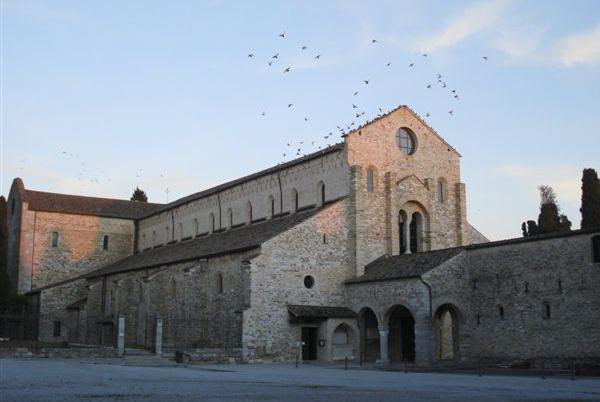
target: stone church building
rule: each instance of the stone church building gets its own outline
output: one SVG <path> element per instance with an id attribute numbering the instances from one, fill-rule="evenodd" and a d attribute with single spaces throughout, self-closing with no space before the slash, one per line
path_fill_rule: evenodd
<path id="1" fill-rule="evenodd" d="M 600 229 L 490 242 L 467 221 L 465 184 L 460 179 L 460 154 L 408 107 L 402 106 L 345 135 L 343 143 L 162 205 L 42 192 L 27 189 L 21 179 L 15 178 L 8 199 L 9 237 L 9 276 L 19 293 L 28 295 L 39 312 L 39 339 L 113 345 L 118 315 L 125 317 L 125 343 L 130 346 L 151 348 L 155 339 L 154 324 L 157 317 L 163 320 L 163 345 L 177 349 L 212 349 L 249 361 L 335 360 L 345 358 L 384 362 L 408 361 L 421 366 L 489 359 L 496 361 L 523 361 L 540 358 L 600 361 Z"/>

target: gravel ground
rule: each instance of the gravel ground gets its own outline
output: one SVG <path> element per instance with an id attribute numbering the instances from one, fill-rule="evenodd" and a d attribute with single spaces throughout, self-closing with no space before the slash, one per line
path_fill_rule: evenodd
<path id="1" fill-rule="evenodd" d="M 0 401 L 171 401 L 175 402 L 190 401 L 368 401 L 378 402 L 395 401 L 578 401 L 590 400 L 600 401 L 600 379 L 547 378 L 504 376 L 479 376 L 470 374 L 409 373 L 354 369 L 346 371 L 339 368 L 305 365 L 297 369 L 292 365 L 273 364 L 267 365 L 199 365 L 184 367 L 167 364 L 152 364 L 143 360 L 125 359 L 81 360 L 35 359 L 0 359 Z"/>

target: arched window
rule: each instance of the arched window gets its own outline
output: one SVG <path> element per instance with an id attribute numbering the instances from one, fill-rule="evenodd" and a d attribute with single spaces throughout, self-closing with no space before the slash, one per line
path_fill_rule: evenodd
<path id="1" fill-rule="evenodd" d="M 211 233 L 214 232 L 215 228 L 215 218 L 213 213 L 210 214 L 209 223 L 209 229 Z"/>
<path id="2" fill-rule="evenodd" d="M 592 261 L 595 263 L 600 263 L 600 235 L 597 235 L 592 238 L 592 244 L 593 252 Z"/>
<path id="3" fill-rule="evenodd" d="M 199 223 L 197 218 L 194 218 L 194 222 L 193 220 L 194 226 L 194 236 L 197 236 L 199 233 Z"/>
<path id="4" fill-rule="evenodd" d="M 253 211 L 251 202 L 247 202 L 246 209 L 246 223 L 249 224 L 252 222 L 253 218 Z"/>
<path id="5" fill-rule="evenodd" d="M 275 213 L 275 199 L 273 195 L 271 195 L 270 197 L 269 195 L 270 211 L 270 216 L 271 218 L 274 217 Z"/>
<path id="6" fill-rule="evenodd" d="M 504 308 L 502 305 L 498 305 L 498 311 L 500 319 L 502 319 L 503 320 L 505 315 Z"/>
<path id="7" fill-rule="evenodd" d="M 416 141 L 414 133 L 410 129 L 406 128 L 399 128 L 396 135 L 397 140 L 397 144 L 400 149 L 403 153 L 407 155 L 411 155 L 415 152 L 416 146 Z"/>
<path id="8" fill-rule="evenodd" d="M 325 186 L 324 182 L 320 181 L 318 185 L 319 193 L 319 200 L 318 205 L 321 206 L 325 205 L 326 198 L 325 195 Z"/>
<path id="9" fill-rule="evenodd" d="M 52 233 L 51 240 L 52 247 L 54 248 L 58 247 L 59 235 L 57 231 L 53 231 Z"/>
<path id="10" fill-rule="evenodd" d="M 439 179 L 438 182 L 438 190 L 437 188 L 438 196 L 438 202 L 440 203 L 444 203 L 446 198 L 446 189 L 445 180 L 443 179 Z"/>
<path id="11" fill-rule="evenodd" d="M 410 249 L 411 253 L 414 253 L 422 251 L 422 223 L 423 219 L 421 214 L 417 212 L 413 213 L 410 225 Z"/>
<path id="12" fill-rule="evenodd" d="M 229 208 L 227 212 L 228 218 L 228 228 L 231 228 L 233 225 L 233 212 L 231 208 Z"/>
<path id="13" fill-rule="evenodd" d="M 298 210 L 299 206 L 299 195 L 297 190 L 295 189 L 293 189 L 291 193 L 292 195 L 292 199 L 293 207 L 292 212 L 296 212 Z"/>
<path id="14" fill-rule="evenodd" d="M 222 292 L 223 294 L 223 276 L 220 272 L 217 276 L 217 293 L 221 294 Z"/>
<path id="15" fill-rule="evenodd" d="M 368 169 L 367 172 L 367 191 L 369 192 L 373 192 L 374 190 L 374 173 L 373 169 Z"/>
<path id="16" fill-rule="evenodd" d="M 103 238 L 103 250 L 108 250 L 109 246 L 109 237 L 108 235 L 104 235 Z"/>
<path id="17" fill-rule="evenodd" d="M 407 246 L 406 230 L 407 222 L 407 218 L 408 220 L 407 214 L 404 210 L 400 210 L 398 214 L 398 224 L 399 244 L 400 254 L 406 253 L 407 249 L 406 244 Z"/>

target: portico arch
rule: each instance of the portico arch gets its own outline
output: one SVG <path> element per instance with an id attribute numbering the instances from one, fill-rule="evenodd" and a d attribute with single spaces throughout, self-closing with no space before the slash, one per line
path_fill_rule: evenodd
<path id="1" fill-rule="evenodd" d="M 360 349 L 363 360 L 374 362 L 380 359 L 380 355 L 379 323 L 376 315 L 372 309 L 368 307 L 364 307 L 359 313 L 360 341 Z"/>
<path id="2" fill-rule="evenodd" d="M 395 305 L 389 309 L 386 315 L 388 317 L 387 322 L 389 329 L 388 345 L 390 360 L 393 362 L 415 362 L 415 321 L 413 316 L 409 309 L 402 305 Z"/>
<path id="3" fill-rule="evenodd" d="M 439 306 L 434 315 L 434 335 L 436 342 L 436 358 L 439 360 L 455 360 L 459 357 L 460 333 L 459 329 L 462 317 L 458 308 L 454 305 L 449 303 Z"/>

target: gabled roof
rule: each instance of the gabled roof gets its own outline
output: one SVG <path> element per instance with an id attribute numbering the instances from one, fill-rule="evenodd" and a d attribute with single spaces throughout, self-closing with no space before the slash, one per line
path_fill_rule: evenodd
<path id="1" fill-rule="evenodd" d="M 155 267 L 217 256 L 230 253 L 247 251 L 260 247 L 262 243 L 272 238 L 311 217 L 324 208 L 332 204 L 327 206 L 303 211 L 236 228 L 199 237 L 193 240 L 183 241 L 135 254 L 114 263 L 90 272 L 82 276 L 89 279 L 106 275 Z"/>
<path id="2" fill-rule="evenodd" d="M 343 150 L 344 146 L 343 142 L 332 145 L 324 149 L 284 163 L 279 164 L 252 174 L 224 183 L 216 186 L 181 198 L 167 204 L 163 204 L 159 209 L 148 214 L 147 217 L 160 213 L 185 204 L 217 193 L 244 183 L 300 164 L 317 158 L 329 154 Z"/>
<path id="3" fill-rule="evenodd" d="M 385 256 L 378 259 L 365 266 L 365 272 L 362 276 L 345 281 L 347 284 L 382 281 L 401 279 L 417 278 L 455 256 L 464 251 L 464 247 L 451 248 L 432 251 L 409 254 L 405 254 L 390 256 Z"/>
<path id="4" fill-rule="evenodd" d="M 112 218 L 131 219 L 137 219 L 150 212 L 159 208 L 161 204 L 134 202 L 127 200 L 81 196 L 30 190 L 25 188 L 22 179 L 14 178 L 12 186 L 19 194 L 22 201 L 27 202 L 30 210 L 106 217 Z"/>
<path id="5" fill-rule="evenodd" d="M 406 105 L 400 105 L 395 108 L 385 113 L 379 115 L 371 120 L 369 120 L 362 125 L 343 135 L 342 137 L 345 137 L 362 129 L 369 125 L 378 121 L 390 115 L 398 110 L 402 109 L 406 110 L 410 113 L 422 124 L 426 127 L 442 141 L 448 148 L 454 152 L 460 157 L 462 155 L 452 146 L 434 129 L 418 114 L 412 109 Z"/>

